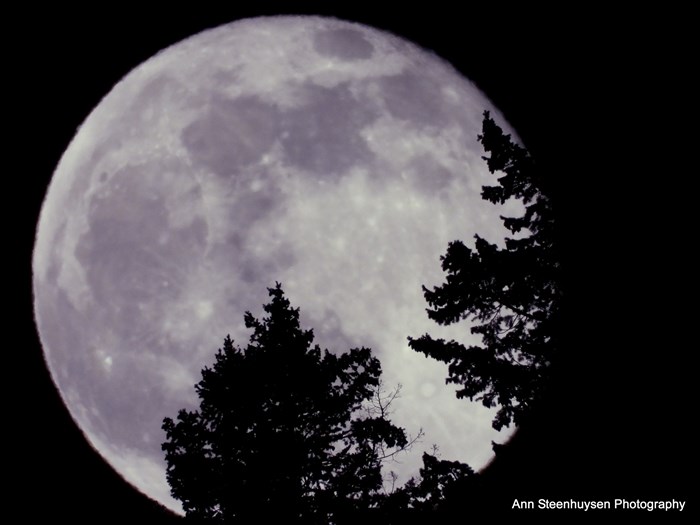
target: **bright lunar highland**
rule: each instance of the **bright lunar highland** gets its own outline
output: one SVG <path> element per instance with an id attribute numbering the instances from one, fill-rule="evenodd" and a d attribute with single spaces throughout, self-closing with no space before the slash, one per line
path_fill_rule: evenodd
<path id="1" fill-rule="evenodd" d="M 445 385 L 446 367 L 409 349 L 406 337 L 425 333 L 469 343 L 468 326 L 440 328 L 427 318 L 421 287 L 443 282 L 439 258 L 453 239 L 471 241 L 475 233 L 499 243 L 506 233 L 497 216 L 510 212 L 481 200 L 481 185 L 492 184 L 477 137 L 485 109 L 507 130 L 507 124 L 482 93 L 440 58 L 392 35 L 362 25 L 319 17 L 273 17 L 243 20 L 198 34 L 157 54 L 121 80 L 86 119 L 62 157 L 49 186 L 40 217 L 33 260 L 36 319 L 48 367 L 67 407 L 93 447 L 133 486 L 179 513 L 181 505 L 170 496 L 165 477 L 162 419 L 198 406 L 194 387 L 228 333 L 242 347 L 250 337 L 242 322 L 246 309 L 260 317 L 268 288 L 280 281 L 293 306 L 300 308 L 302 327 L 313 329 L 319 346 L 337 352 L 368 346 L 381 361 L 386 389 L 404 385 L 391 420 L 415 436 L 422 427 L 426 438 L 390 468 L 400 474 L 400 483 L 417 474 L 422 452 L 437 443 L 442 459 L 461 460 L 478 470 L 492 458 L 491 442 L 507 439 L 490 428 L 493 413 L 475 403 L 455 399 L 455 388 Z"/>

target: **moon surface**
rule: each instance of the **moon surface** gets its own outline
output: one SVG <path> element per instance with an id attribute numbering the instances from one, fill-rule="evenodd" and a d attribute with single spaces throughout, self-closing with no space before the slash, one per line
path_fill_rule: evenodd
<path id="1" fill-rule="evenodd" d="M 272 17 L 242 20 L 198 34 L 157 54 L 123 78 L 90 114 L 63 155 L 50 184 L 39 221 L 33 263 L 36 319 L 49 370 L 72 416 L 94 448 L 133 486 L 180 514 L 181 505 L 169 495 L 162 450 L 162 419 L 198 405 L 194 385 L 228 333 L 242 346 L 249 340 L 242 318 L 247 309 L 258 317 L 268 299 L 266 288 L 279 281 L 306 328 L 312 328 L 320 347 L 339 352 L 367 345 L 381 361 L 386 389 L 403 386 L 391 420 L 415 436 L 423 427 L 426 438 L 388 468 L 397 472 L 402 483 L 419 471 L 421 453 L 436 443 L 444 459 L 460 460 L 480 469 L 492 458 L 491 440 L 502 441 L 509 435 L 491 429 L 492 410 L 455 398 L 453 387 L 445 385 L 446 367 L 409 349 L 406 337 L 427 333 L 468 343 L 471 336 L 467 326 L 439 327 L 427 319 L 421 286 L 442 283 L 439 257 L 452 239 L 470 240 L 476 232 L 496 243 L 506 235 L 498 217 L 509 210 L 482 201 L 481 185 L 492 184 L 477 138 L 486 109 L 509 131 L 504 119 L 479 90 L 440 58 L 397 37 L 366 26 L 322 17 Z"/>

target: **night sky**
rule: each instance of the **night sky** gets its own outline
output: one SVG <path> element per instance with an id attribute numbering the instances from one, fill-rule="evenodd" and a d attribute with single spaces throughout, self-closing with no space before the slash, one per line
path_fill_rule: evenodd
<path id="1" fill-rule="evenodd" d="M 656 40 L 629 20 L 604 19 L 598 13 L 553 15 L 477 9 L 470 17 L 443 7 L 430 11 L 405 8 L 393 13 L 335 7 L 316 8 L 290 2 L 283 8 L 222 8 L 190 12 L 178 7 L 174 13 L 99 12 L 75 14 L 33 13 L 12 21 L 25 33 L 8 52 L 14 77 L 10 106 L 13 131 L 11 175 L 20 183 L 22 196 L 10 195 L 9 206 L 21 208 L 19 266 L 8 277 L 20 317 L 5 327 L 12 335 L 9 394 L 10 414 L 3 428 L 10 436 L 7 504 L 28 516 L 76 523 L 179 522 L 126 484 L 91 450 L 65 410 L 46 370 L 32 317 L 31 250 L 40 206 L 52 172 L 80 123 L 119 79 L 158 50 L 202 30 L 244 17 L 271 14 L 327 14 L 388 30 L 444 57 L 485 92 L 519 133 L 525 144 L 552 177 L 560 209 L 566 280 L 565 358 L 555 392 L 534 426 L 489 473 L 494 512 L 509 507 L 515 497 L 689 499 L 690 491 L 684 477 L 690 472 L 688 426 L 691 409 L 686 358 L 698 344 L 688 340 L 688 310 L 675 301 L 683 257 L 677 248 L 684 240 L 684 207 L 672 205 L 672 191 L 659 163 L 668 144 L 660 140 L 657 104 L 646 97 L 677 79 L 658 59 Z"/>

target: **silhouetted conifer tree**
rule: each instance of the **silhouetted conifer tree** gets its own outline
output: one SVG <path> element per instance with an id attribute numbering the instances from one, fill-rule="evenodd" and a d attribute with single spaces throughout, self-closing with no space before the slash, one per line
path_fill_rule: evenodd
<path id="1" fill-rule="evenodd" d="M 440 510 L 445 501 L 455 497 L 456 490 L 475 474 L 468 465 L 458 461 L 440 460 L 437 455 L 423 453 L 423 465 L 418 478 L 412 478 L 402 487 L 397 489 L 389 495 L 384 503 L 384 508 L 400 511 L 407 510 L 406 515 L 420 516 L 428 512 Z"/>
<path id="2" fill-rule="evenodd" d="M 468 319 L 473 321 L 471 332 L 481 336 L 482 344 L 467 347 L 453 340 L 433 339 L 428 333 L 416 339 L 409 338 L 409 344 L 415 350 L 448 364 L 448 382 L 458 385 L 457 397 L 479 400 L 487 407 L 500 407 L 493 421 L 494 428 L 499 429 L 513 422 L 518 423 L 528 408 L 541 393 L 549 366 L 557 350 L 555 326 L 560 306 L 559 263 L 556 247 L 552 206 L 544 182 L 527 150 L 512 141 L 485 111 L 480 141 L 489 156 L 483 157 L 491 173 L 501 173 L 497 186 L 484 186 L 481 197 L 495 204 L 502 204 L 511 199 L 518 199 L 525 206 L 522 215 L 514 217 L 501 217 L 504 225 L 514 236 L 505 239 L 505 247 L 501 248 L 476 235 L 473 249 L 458 241 L 451 242 L 445 255 L 441 257 L 442 267 L 446 274 L 445 283 L 430 290 L 423 286 L 424 295 L 429 305 L 428 316 L 442 326 Z"/>
<path id="3" fill-rule="evenodd" d="M 194 411 L 180 410 L 176 421 L 166 417 L 162 426 L 168 437 L 162 446 L 167 462 L 167 477 L 173 496 L 181 501 L 188 518 L 201 523 L 284 523 L 325 524 L 334 523 L 377 505 L 383 493 L 382 462 L 410 445 L 404 430 L 393 425 L 387 417 L 388 402 L 380 390 L 380 364 L 367 348 L 354 349 L 336 356 L 313 345 L 313 331 L 300 329 L 298 309 L 292 308 L 279 284 L 268 290 L 272 301 L 263 307 L 268 316 L 260 321 L 247 312 L 244 325 L 253 331 L 246 348 L 236 347 L 228 336 L 217 353 L 213 368 L 203 368 L 202 379 L 195 387 L 200 400 L 200 409 Z"/>

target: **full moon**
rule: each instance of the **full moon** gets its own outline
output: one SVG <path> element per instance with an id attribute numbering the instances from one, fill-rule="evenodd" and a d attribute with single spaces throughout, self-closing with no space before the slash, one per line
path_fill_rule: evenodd
<path id="1" fill-rule="evenodd" d="M 422 453 L 437 444 L 442 458 L 463 461 L 478 470 L 492 458 L 491 441 L 503 442 L 509 435 L 491 429 L 492 412 L 478 404 L 456 399 L 454 388 L 445 384 L 446 367 L 409 349 L 406 337 L 426 334 L 470 343 L 468 326 L 439 327 L 427 318 L 421 287 L 442 283 L 440 257 L 453 239 L 471 240 L 475 232 L 498 244 L 506 235 L 498 216 L 509 211 L 482 201 L 481 186 L 494 183 L 477 140 L 484 110 L 490 110 L 499 124 L 512 133 L 500 113 L 474 85 L 435 55 L 393 35 L 363 25 L 322 17 L 272 17 L 243 20 L 200 33 L 157 54 L 123 78 L 87 117 L 59 162 L 50 184 L 38 224 L 33 263 L 35 314 L 48 368 L 70 413 L 92 446 L 134 487 L 173 510 L 182 513 L 165 480 L 162 419 L 198 406 L 194 386 L 228 333 L 242 347 L 249 341 L 242 317 L 247 310 L 260 317 L 268 288 L 279 281 L 293 306 L 300 308 L 302 327 L 313 329 L 318 345 L 339 352 L 365 345 L 380 359 L 387 390 L 403 385 L 390 419 L 414 437 L 423 428 L 425 438 L 388 468 L 398 473 L 402 483 L 418 473 Z"/>

